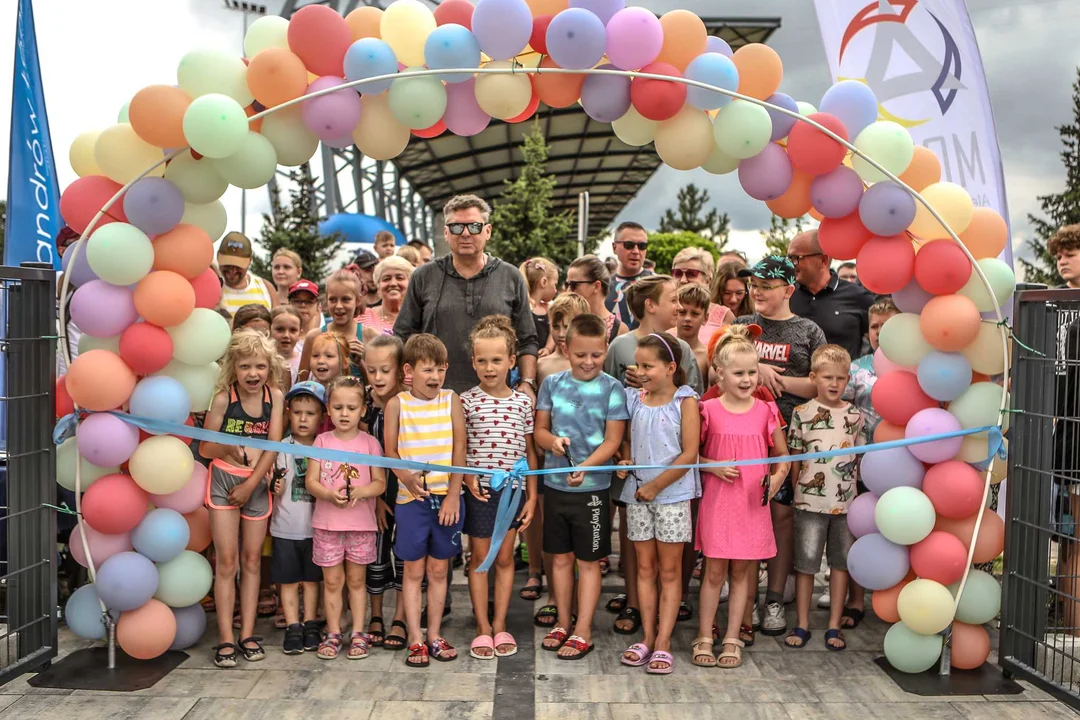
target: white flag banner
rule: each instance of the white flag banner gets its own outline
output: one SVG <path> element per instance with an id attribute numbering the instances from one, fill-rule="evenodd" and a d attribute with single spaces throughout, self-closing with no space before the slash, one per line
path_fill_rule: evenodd
<path id="1" fill-rule="evenodd" d="M 909 130 L 916 144 L 932 150 L 942 162 L 942 180 L 962 185 L 971 195 L 976 205 L 991 207 L 1008 221 L 1007 203 L 998 143 L 985 75 L 974 32 L 964 0 L 815 0 L 815 6 L 833 80 L 864 81 L 874 92 L 879 104 L 879 118 L 899 123 Z M 1011 241 L 1006 244 L 1002 259 L 1013 265 Z"/>

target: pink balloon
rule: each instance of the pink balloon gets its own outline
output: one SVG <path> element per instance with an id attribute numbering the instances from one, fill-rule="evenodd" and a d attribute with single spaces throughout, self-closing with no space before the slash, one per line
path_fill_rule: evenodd
<path id="1" fill-rule="evenodd" d="M 873 360 L 874 374 L 878 376 L 884 375 L 896 371 L 913 372 L 913 368 L 898 365 L 887 358 L 879 347 L 875 352 Z"/>
<path id="2" fill-rule="evenodd" d="M 79 426 L 76 437 L 79 451 L 82 457 L 95 466 L 108 468 L 122 465 L 131 457 L 139 442 L 139 433 L 137 428 L 112 415 L 99 413 L 86 417 Z"/>
<path id="3" fill-rule="evenodd" d="M 456 135 L 463 137 L 473 136 L 484 130 L 488 125 L 491 119 L 480 107 L 475 96 L 475 77 L 461 83 L 446 84 L 447 106 L 442 119 L 448 129 Z"/>
<path id="4" fill-rule="evenodd" d="M 301 114 L 305 125 L 324 142 L 338 140 L 350 135 L 360 119 L 361 107 L 359 94 L 350 87 L 317 98 L 306 100 L 302 103 Z M 344 84 L 345 80 L 339 77 L 325 76 L 314 80 L 307 88 L 306 95 Z"/>
<path id="5" fill-rule="evenodd" d="M 842 165 L 827 173 L 816 177 L 812 182 L 810 188 L 810 198 L 815 209 L 823 216 L 829 218 L 842 218 L 854 213 L 858 208 L 863 191 L 862 180 L 856 171 L 846 166 Z"/>
<path id="6" fill-rule="evenodd" d="M 109 284 L 102 280 L 94 280 L 78 288 L 72 296 L 70 308 L 70 317 L 83 333 L 94 337 L 107 338 L 118 335 L 138 319 L 138 313 L 135 307 L 132 290 L 128 288 Z"/>
<path id="7" fill-rule="evenodd" d="M 769 201 L 778 198 L 790 187 L 793 177 L 793 168 L 787 153 L 782 146 L 771 142 L 762 152 L 739 163 L 738 174 L 740 183 L 747 194 L 758 200 Z"/>
<path id="8" fill-rule="evenodd" d="M 856 497 L 849 506 L 847 514 L 847 521 L 850 532 L 857 538 L 873 533 L 878 532 L 875 517 L 875 512 L 878 496 L 869 492 L 864 492 Z"/>
<path id="9" fill-rule="evenodd" d="M 69 550 L 74 560 L 83 567 L 88 567 L 79 526 L 85 527 L 87 540 L 95 567 L 100 567 L 105 560 L 120 552 L 133 551 L 133 545 L 130 533 L 111 535 L 98 532 L 80 520 L 72 532 L 69 541 Z"/>
<path id="10" fill-rule="evenodd" d="M 663 43 L 663 29 L 657 17 L 649 10 L 639 7 L 630 7 L 617 11 L 606 24 L 606 54 L 610 62 L 617 68 L 625 70 L 637 70 L 654 61 L 659 54 Z"/>
<path id="11" fill-rule="evenodd" d="M 906 425 L 905 439 L 917 439 L 961 430 L 961 423 L 957 418 L 946 410 L 938 408 L 927 408 L 916 413 Z M 963 436 L 958 436 L 911 445 L 906 448 L 916 457 L 924 463 L 941 463 L 952 459 L 961 451 Z"/>
<path id="12" fill-rule="evenodd" d="M 172 493 L 161 495 L 150 495 L 151 503 L 158 508 L 170 509 L 183 514 L 187 514 L 204 505 L 206 497 L 206 490 L 208 479 L 208 471 L 201 463 L 195 462 L 192 477 L 184 487 Z"/>

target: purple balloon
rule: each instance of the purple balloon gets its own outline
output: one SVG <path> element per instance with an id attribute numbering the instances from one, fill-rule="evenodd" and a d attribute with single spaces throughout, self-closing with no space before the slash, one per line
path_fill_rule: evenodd
<path id="1" fill-rule="evenodd" d="M 905 578 L 910 568 L 909 553 L 908 548 L 890 542 L 878 533 L 872 533 L 857 539 L 849 550 L 847 562 L 849 571 L 853 580 L 866 589 L 873 590 L 884 590 L 894 586 Z"/>
<path id="2" fill-rule="evenodd" d="M 874 515 L 878 497 L 875 493 L 864 493 L 857 496 L 848 507 L 847 516 L 848 528 L 856 538 L 878 532 Z"/>
<path id="3" fill-rule="evenodd" d="M 863 185 L 862 180 L 856 171 L 844 165 L 841 165 L 826 174 L 818 176 L 812 181 L 810 189 L 810 199 L 815 209 L 826 218 L 843 218 L 856 211 L 863 193 Z"/>
<path id="4" fill-rule="evenodd" d="M 107 338 L 116 336 L 139 318 L 134 304 L 133 293 L 129 288 L 112 285 L 101 280 L 94 280 L 76 289 L 72 297 L 70 308 L 70 317 L 82 332 L 94 337 Z"/>
<path id="5" fill-rule="evenodd" d="M 530 9 L 525 0 L 478 0 L 471 19 L 471 29 L 477 40 L 483 53 L 494 60 L 507 60 L 514 57 L 528 45 L 533 27 L 533 19 Z"/>
<path id="6" fill-rule="evenodd" d="M 863 458 L 860 472 L 862 481 L 871 492 L 879 496 L 891 489 L 903 486 L 921 489 L 925 471 L 923 464 L 905 447 L 895 447 L 866 453 Z"/>
<path id="7" fill-rule="evenodd" d="M 859 204 L 859 217 L 864 226 L 874 234 L 881 237 L 891 237 L 905 231 L 915 218 L 916 210 L 916 200 L 898 185 L 890 181 L 875 183 L 864 192 Z"/>
<path id="8" fill-rule="evenodd" d="M 73 288 L 80 287 L 92 281 L 99 279 L 98 275 L 91 269 L 87 260 L 86 243 L 81 239 L 68 247 L 62 256 L 62 269 L 70 278 L 70 283 Z M 74 263 L 71 262 L 74 256 Z"/>
<path id="9" fill-rule="evenodd" d="M 588 116 L 599 122 L 608 123 L 620 118 L 627 112 L 630 106 L 630 78 L 618 76 L 600 75 L 588 75 L 584 81 L 581 93 L 581 104 Z M 616 69 L 613 65 L 605 64 L 599 69 Z"/>
<path id="10" fill-rule="evenodd" d="M 762 152 L 739 163 L 738 174 L 740 183 L 747 194 L 758 200 L 765 201 L 773 200 L 781 195 L 790 187 L 793 177 L 793 168 L 787 153 L 783 148 L 771 142 Z"/>
<path id="11" fill-rule="evenodd" d="M 787 137 L 798 120 L 792 117 L 776 111 L 770 108 L 766 108 L 772 121 L 772 131 L 771 140 L 775 142 Z M 799 110 L 796 101 L 785 93 L 775 93 L 768 98 L 767 102 L 784 108 L 798 114 Z"/>
<path id="12" fill-rule="evenodd" d="M 878 120 L 878 102 L 871 88 L 864 83 L 852 80 L 845 80 L 837 83 L 827 90 L 819 105 L 819 112 L 831 114 L 842 122 L 847 130 L 849 138 L 854 138 L 867 126 Z"/>
<path id="13" fill-rule="evenodd" d="M 730 58 L 733 57 L 733 51 L 728 43 L 720 37 L 712 36 L 711 35 L 707 37 L 706 49 L 705 52 L 710 53 L 718 53 L 726 56 Z"/>
<path id="14" fill-rule="evenodd" d="M 98 568 L 95 586 L 99 596 L 109 610 L 125 611 L 137 609 L 153 597 L 158 585 L 158 572 L 153 562 L 137 552 L 129 551 L 115 554 L 107 560 Z"/>
<path id="15" fill-rule="evenodd" d="M 938 408 L 929 408 L 917 412 L 906 425 L 905 439 L 918 439 L 961 430 L 961 423 L 956 417 L 946 410 Z M 952 459 L 961 451 L 963 436 L 957 436 L 908 446 L 908 450 L 917 458 L 926 463 L 941 463 Z"/>
<path id="16" fill-rule="evenodd" d="M 178 188 L 168 180 L 158 177 L 146 177 L 136 182 L 123 197 L 123 208 L 129 223 L 137 227 L 149 236 L 165 233 L 173 229 L 181 221 L 184 211 L 184 199 Z"/>
<path id="17" fill-rule="evenodd" d="M 480 108 L 475 96 L 475 76 L 463 82 L 446 85 L 447 106 L 442 119 L 451 132 L 461 137 L 468 137 L 478 134 L 487 127 L 491 119 L 489 115 Z"/>
<path id="18" fill-rule="evenodd" d="M 568 69 L 589 69 L 596 65 L 604 55 L 607 38 L 604 25 L 600 18 L 587 9 L 571 7 L 558 13 L 551 21 L 546 32 L 546 42 L 549 55 L 558 66 Z"/>
<path id="19" fill-rule="evenodd" d="M 207 623 L 205 611 L 200 603 L 182 608 L 172 608 L 176 621 L 176 636 L 170 648 L 172 650 L 183 650 L 193 646 L 200 641 L 205 632 Z"/>
<path id="20" fill-rule="evenodd" d="M 351 134 L 347 134 L 341 137 L 330 139 L 322 139 L 323 143 L 331 147 L 339 149 L 349 148 L 356 143 Z"/>
<path id="21" fill-rule="evenodd" d="M 76 437 L 78 450 L 82 457 L 95 466 L 107 468 L 119 466 L 129 459 L 139 443 L 139 433 L 136 427 L 112 415 L 101 413 L 97 413 L 88 416 L 80 423 Z"/>
<path id="22" fill-rule="evenodd" d="M 306 127 L 324 142 L 339 141 L 350 134 L 359 121 L 361 110 L 360 95 L 353 89 L 348 88 L 303 101 L 301 109 L 302 118 Z M 308 86 L 305 94 L 308 95 L 345 84 L 343 77 L 325 76 L 317 79 Z"/>
<path id="23" fill-rule="evenodd" d="M 902 312 L 907 313 L 920 314 L 925 305 L 935 296 L 923 290 L 914 278 L 903 288 L 893 293 L 892 297 L 895 304 Z"/>
<path id="24" fill-rule="evenodd" d="M 598 17 L 603 24 L 607 24 L 617 13 L 625 9 L 626 5 L 625 0 L 570 0 L 569 5 L 570 8 L 586 10 Z"/>
<path id="25" fill-rule="evenodd" d="M 654 61 L 660 52 L 663 41 L 663 30 L 657 17 L 650 11 L 640 7 L 630 7 L 617 12 L 606 24 L 606 54 L 610 62 L 617 68 L 627 70 L 639 69 Z"/>

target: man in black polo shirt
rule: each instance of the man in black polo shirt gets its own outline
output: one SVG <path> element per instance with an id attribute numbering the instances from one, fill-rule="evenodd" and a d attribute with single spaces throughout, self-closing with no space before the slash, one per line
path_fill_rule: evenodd
<path id="1" fill-rule="evenodd" d="M 844 347 L 853 358 L 861 356 L 864 340 L 869 328 L 868 310 L 874 301 L 874 296 L 860 285 L 840 280 L 836 272 L 831 269 L 831 258 L 823 253 L 818 241 L 817 229 L 797 234 L 790 243 L 788 257 L 796 268 L 796 288 L 790 300 L 791 311 L 797 316 L 811 320 L 821 328 L 828 342 Z"/>

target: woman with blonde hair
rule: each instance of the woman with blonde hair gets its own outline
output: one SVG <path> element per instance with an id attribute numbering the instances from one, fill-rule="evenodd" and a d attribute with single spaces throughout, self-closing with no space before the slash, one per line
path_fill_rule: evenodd
<path id="1" fill-rule="evenodd" d="M 672 262 L 671 276 L 678 287 L 689 284 L 699 284 L 709 291 L 716 263 L 711 253 L 701 247 L 686 247 L 678 252 Z M 735 317 L 728 308 L 712 301 L 706 313 L 706 319 L 699 331 L 699 340 L 706 346 L 716 332 L 732 322 Z"/>
<path id="2" fill-rule="evenodd" d="M 380 334 L 393 334 L 393 327 L 401 307 L 412 274 L 415 268 L 413 264 L 401 254 L 386 257 L 375 266 L 373 277 L 381 302 L 378 306 L 369 308 L 358 318 L 364 327 L 373 329 Z"/>
<path id="3" fill-rule="evenodd" d="M 292 250 L 285 248 L 280 248 L 273 254 L 271 262 L 272 279 L 277 291 L 278 304 L 288 304 L 288 289 L 302 277 L 302 261 L 299 255 Z"/>

